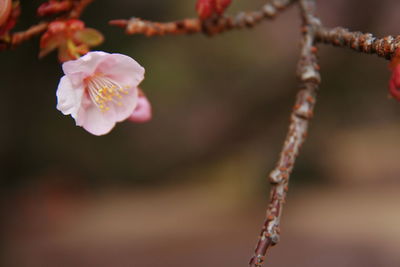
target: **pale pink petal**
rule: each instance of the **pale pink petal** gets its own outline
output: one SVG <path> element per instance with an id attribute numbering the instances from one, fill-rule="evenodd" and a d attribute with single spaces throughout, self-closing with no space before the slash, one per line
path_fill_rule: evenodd
<path id="1" fill-rule="evenodd" d="M 141 83 L 144 78 L 145 71 L 143 67 L 139 65 L 140 64 L 130 57 L 125 55 L 114 53 L 116 54 L 110 54 L 107 56 L 107 60 L 102 61 L 98 66 L 97 71 L 105 74 L 119 83 L 124 86 L 128 86 L 137 87 Z"/>
<path id="2" fill-rule="evenodd" d="M 86 109 L 82 107 L 80 107 L 80 109 L 78 111 L 76 118 L 75 117 L 76 126 L 78 126 L 82 127 L 85 121 L 86 117 Z"/>
<path id="3" fill-rule="evenodd" d="M 82 57 L 75 60 L 68 61 L 64 63 L 62 67 L 65 74 L 67 75 L 79 73 L 83 73 L 89 76 L 93 74 L 96 70 L 98 66 L 101 62 L 105 60 L 106 56 L 110 54 L 100 51 L 94 51 L 89 53 L 88 53 Z"/>
<path id="4" fill-rule="evenodd" d="M 113 104 L 113 108 L 115 112 L 116 118 L 115 118 L 117 122 L 120 122 L 125 120 L 128 119 L 137 106 L 138 102 L 138 88 L 134 87 L 128 90 L 128 94 L 123 96 L 120 100 L 122 104 L 123 105 L 119 105 Z"/>
<path id="5" fill-rule="evenodd" d="M 140 95 L 138 101 L 138 103 L 135 109 L 129 118 L 129 120 L 134 122 L 141 123 L 151 120 L 152 116 L 152 108 L 150 103 L 145 95 Z"/>
<path id="6" fill-rule="evenodd" d="M 83 86 L 84 79 L 94 74 L 99 64 L 107 58 L 108 53 L 98 51 L 88 53 L 82 57 L 75 60 L 71 60 L 63 63 L 62 67 L 64 72 L 70 79 L 74 87 L 75 86 Z"/>
<path id="7" fill-rule="evenodd" d="M 72 86 L 70 79 L 66 76 L 63 76 L 60 81 L 56 94 L 57 98 L 57 109 L 61 111 L 65 115 L 71 115 L 75 118 L 79 108 L 81 104 L 81 101 L 84 89 L 81 87 L 76 88 Z"/>
<path id="8" fill-rule="evenodd" d="M 85 93 L 82 98 L 81 105 L 77 113 L 76 117 L 74 117 L 77 126 L 83 126 L 84 123 L 86 118 L 86 111 L 93 103 L 88 97 Z"/>
<path id="9" fill-rule="evenodd" d="M 115 125 L 116 124 L 115 115 L 114 111 L 110 109 L 106 112 L 104 112 L 99 109 L 94 105 L 93 105 L 85 110 L 82 117 L 80 123 L 82 123 L 82 127 L 86 130 L 92 134 L 97 135 L 104 135 L 110 132 Z"/>

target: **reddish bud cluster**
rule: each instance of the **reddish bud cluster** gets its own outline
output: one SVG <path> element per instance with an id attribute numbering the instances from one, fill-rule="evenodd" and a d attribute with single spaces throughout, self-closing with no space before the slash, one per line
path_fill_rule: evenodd
<path id="1" fill-rule="evenodd" d="M 398 49 L 392 59 L 390 65 L 390 69 L 392 70 L 392 74 L 391 78 L 389 82 L 389 91 L 391 96 L 395 99 L 399 101 L 400 101 L 400 50 Z"/>
<path id="2" fill-rule="evenodd" d="M 37 10 L 38 17 L 39 16 L 43 16 L 54 15 L 63 12 L 69 11 L 72 7 L 72 2 L 69 0 L 55 1 L 57 0 L 51 0 L 47 2 L 42 4 L 41 4 Z"/>
<path id="3" fill-rule="evenodd" d="M 11 0 L 0 0 L 0 26 L 7 21 L 9 16 L 11 12 L 11 8 L 12 4 Z"/>
<path id="4" fill-rule="evenodd" d="M 69 60 L 76 59 L 88 52 L 90 47 L 96 46 L 103 42 L 103 37 L 101 33 L 94 29 L 86 28 L 83 21 L 75 19 L 71 19 L 67 20 L 59 20 L 50 23 L 47 30 L 41 38 L 40 45 L 41 50 L 39 56 L 39 57 L 43 57 L 58 48 L 58 56 L 60 61 L 64 62 Z"/>
<path id="5" fill-rule="evenodd" d="M 400 65 L 398 65 L 392 70 L 392 74 L 389 85 L 389 91 L 392 97 L 399 101 L 400 101 Z"/>
<path id="6" fill-rule="evenodd" d="M 0 39 L 1 39 L 5 38 L 8 33 L 15 25 L 20 15 L 20 6 L 18 1 L 13 2 L 10 0 L 0 0 Z"/>
<path id="7" fill-rule="evenodd" d="M 196 10 L 200 18 L 201 19 L 205 19 L 210 18 L 213 14 L 222 15 L 226 8 L 230 5 L 231 1 L 232 0 L 198 0 L 196 6 Z"/>

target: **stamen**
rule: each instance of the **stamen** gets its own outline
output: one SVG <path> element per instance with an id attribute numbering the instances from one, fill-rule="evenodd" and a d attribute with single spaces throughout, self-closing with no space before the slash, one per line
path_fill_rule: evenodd
<path id="1" fill-rule="evenodd" d="M 124 104 L 120 100 L 125 95 L 129 94 L 128 90 L 129 86 L 122 86 L 117 82 L 110 78 L 102 74 L 96 74 L 86 79 L 86 86 L 88 94 L 93 103 L 102 111 L 106 111 L 110 109 L 110 103 L 114 103 L 118 106 L 122 106 Z"/>

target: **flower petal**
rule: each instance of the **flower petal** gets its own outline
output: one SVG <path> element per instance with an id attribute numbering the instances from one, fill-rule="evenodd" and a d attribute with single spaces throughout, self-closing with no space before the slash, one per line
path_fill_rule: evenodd
<path id="1" fill-rule="evenodd" d="M 65 115 L 70 115 L 75 118 L 79 108 L 80 107 L 84 89 L 81 87 L 74 88 L 70 80 L 67 76 L 63 76 L 61 79 L 56 93 L 57 97 L 57 109 L 61 111 Z"/>
<path id="2" fill-rule="evenodd" d="M 111 109 L 105 112 L 101 111 L 99 108 L 92 104 L 89 108 L 85 109 L 81 115 L 83 115 L 79 122 L 83 128 L 92 134 L 97 135 L 104 135 L 110 132 L 116 123 L 115 116 L 115 112 Z"/>
<path id="3" fill-rule="evenodd" d="M 134 87 L 130 88 L 127 95 L 123 95 L 123 96 L 120 100 L 122 105 L 113 104 L 113 108 L 115 112 L 115 118 L 117 122 L 120 122 L 125 120 L 128 119 L 137 106 L 138 102 L 138 88 Z"/>
<path id="4" fill-rule="evenodd" d="M 152 108 L 150 103 L 147 98 L 143 93 L 139 97 L 137 106 L 129 118 L 129 120 L 134 122 L 141 123 L 151 120 L 152 116 Z"/>
<path id="5" fill-rule="evenodd" d="M 136 61 L 130 57 L 122 54 L 113 53 L 115 54 L 109 54 L 106 60 L 100 63 L 98 67 L 97 71 L 101 72 L 118 82 L 124 86 L 128 86 L 137 87 L 141 83 L 144 78 L 145 69 Z"/>
<path id="6" fill-rule="evenodd" d="M 94 29 L 90 28 L 84 28 L 84 29 L 77 31 L 74 35 L 74 40 L 80 43 L 83 43 L 89 46 L 97 46 L 101 44 L 104 40 L 104 38 L 102 34 L 98 31 Z"/>
<path id="7" fill-rule="evenodd" d="M 68 75 L 74 74 L 81 73 L 86 77 L 91 75 L 94 74 L 98 66 L 102 61 L 106 60 L 106 56 L 110 54 L 100 51 L 93 51 L 78 59 L 65 62 L 62 67 L 65 74 Z"/>

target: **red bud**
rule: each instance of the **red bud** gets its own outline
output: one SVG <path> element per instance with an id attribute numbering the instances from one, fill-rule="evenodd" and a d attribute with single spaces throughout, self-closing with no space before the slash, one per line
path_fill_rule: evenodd
<path id="1" fill-rule="evenodd" d="M 196 5 L 196 10 L 198 14 L 201 19 L 205 19 L 211 16 L 212 15 L 214 10 L 212 2 L 213 3 L 215 1 L 211 0 L 198 0 L 198 1 Z"/>
<path id="2" fill-rule="evenodd" d="M 55 22 L 51 22 L 48 27 L 48 33 L 53 34 L 64 32 L 66 30 L 67 26 L 65 22 L 66 21 L 53 21 Z"/>
<path id="3" fill-rule="evenodd" d="M 7 21 L 10 15 L 11 11 L 12 4 L 11 0 L 0 0 L 0 27 Z"/>
<path id="4" fill-rule="evenodd" d="M 231 1 L 232 0 L 215 0 L 215 12 L 220 15 L 222 15 L 226 8 L 230 5 Z"/>
<path id="5" fill-rule="evenodd" d="M 8 34 L 9 31 L 15 26 L 20 15 L 20 6 L 18 1 L 16 1 L 11 4 L 11 9 L 10 13 L 8 13 L 7 19 L 1 24 L 0 25 L 0 37 L 1 37 Z M 9 3 L 7 1 L 3 3 L 0 0 L 0 4 L 5 4 Z M 5 6 L 0 6 L 0 10 L 2 7 L 4 8 Z M 2 11 L 7 11 L 8 8 L 7 8 Z M 6 14 L 6 13 L 7 12 L 3 13 Z M 5 17 L 6 16 L 2 17 L 5 18 Z"/>
<path id="6" fill-rule="evenodd" d="M 400 65 L 397 65 L 397 66 L 393 68 L 393 70 L 391 78 L 389 84 L 389 91 L 392 97 L 399 101 L 400 101 Z"/>
<path id="7" fill-rule="evenodd" d="M 222 15 L 226 8 L 230 5 L 231 1 L 232 0 L 198 0 L 196 6 L 196 10 L 200 18 L 204 20 L 205 19 L 210 18 L 213 14 Z"/>
<path id="8" fill-rule="evenodd" d="M 70 0 L 60 1 L 51 0 L 47 2 L 42 4 L 41 4 L 37 10 L 37 14 L 40 16 L 45 16 L 52 15 L 67 11 L 71 9 L 72 8 L 72 4 Z"/>
<path id="9" fill-rule="evenodd" d="M 62 62 L 80 57 L 88 52 L 90 47 L 96 46 L 102 43 L 104 39 L 102 34 L 95 29 L 85 28 L 85 25 L 83 21 L 76 19 L 70 19 L 66 20 L 62 20 L 54 21 L 49 24 L 48 29 L 42 36 L 40 42 L 40 46 L 41 50 L 39 56 L 40 58 L 45 56 L 54 50 L 58 49 L 59 60 Z"/>

